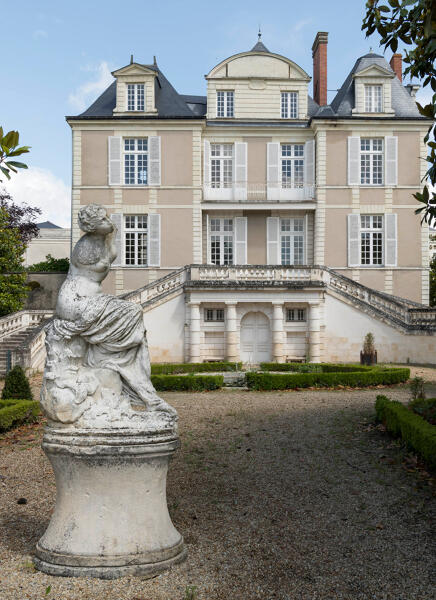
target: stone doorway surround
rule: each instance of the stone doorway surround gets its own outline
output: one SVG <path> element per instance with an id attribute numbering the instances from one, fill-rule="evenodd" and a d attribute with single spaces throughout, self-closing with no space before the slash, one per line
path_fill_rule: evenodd
<path id="1" fill-rule="evenodd" d="M 240 358 L 243 363 L 254 364 L 271 361 L 272 354 L 271 341 L 271 328 L 269 318 L 260 310 L 255 312 L 249 312 L 242 318 L 240 328 Z"/>

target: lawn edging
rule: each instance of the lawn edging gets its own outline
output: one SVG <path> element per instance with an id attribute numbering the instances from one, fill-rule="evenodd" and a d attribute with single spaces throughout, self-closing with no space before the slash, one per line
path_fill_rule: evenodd
<path id="1" fill-rule="evenodd" d="M 374 369 L 374 367 L 357 364 L 343 364 L 321 363 L 299 363 L 293 362 L 287 363 L 265 362 L 260 364 L 261 371 L 272 371 L 277 372 L 281 371 L 288 372 L 308 372 L 308 373 L 312 372 L 333 373 L 338 372 L 342 373 L 351 372 L 363 372 Z"/>
<path id="2" fill-rule="evenodd" d="M 0 400 L 0 431 L 5 431 L 25 422 L 34 422 L 40 413 L 39 401 L 33 400 L 9 399 Z"/>
<path id="3" fill-rule="evenodd" d="M 224 377 L 221 375 L 195 375 L 190 374 L 186 375 L 152 375 L 151 380 L 153 385 L 157 391 L 204 391 L 217 390 L 223 387 L 224 381 Z"/>
<path id="4" fill-rule="evenodd" d="M 339 385 L 351 387 L 365 387 L 375 385 L 389 385 L 404 382 L 408 380 L 410 376 L 410 369 L 406 368 L 391 368 L 393 369 L 370 368 L 369 370 L 350 372 L 303 373 L 286 373 L 252 372 L 246 373 L 246 378 L 247 386 L 253 390 L 281 390 L 314 387 L 334 387 Z"/>
<path id="5" fill-rule="evenodd" d="M 423 418 L 409 409 L 398 401 L 393 401 L 382 395 L 378 395 L 376 400 L 375 407 L 377 419 L 385 425 L 388 431 L 397 437 L 400 437 L 407 446 L 418 454 L 430 468 L 436 469 L 436 426 L 430 424 Z"/>

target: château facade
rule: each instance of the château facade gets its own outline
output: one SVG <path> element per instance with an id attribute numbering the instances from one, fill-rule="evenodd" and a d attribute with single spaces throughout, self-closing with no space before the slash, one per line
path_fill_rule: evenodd
<path id="1" fill-rule="evenodd" d="M 118 256 L 105 283 L 107 292 L 124 295 L 143 305 L 153 361 L 241 360 L 250 364 L 266 360 L 356 360 L 364 334 L 374 332 L 381 360 L 421 360 L 418 347 L 423 338 L 426 352 L 433 352 L 433 337 L 413 326 L 410 310 L 425 312 L 429 291 L 428 268 L 428 230 L 414 214 L 416 203 L 412 194 L 420 189 L 425 169 L 427 119 L 421 117 L 415 103 L 416 86 L 402 84 L 401 55 L 394 54 L 389 64 L 383 57 L 372 53 L 358 58 L 331 104 L 327 103 L 327 33 L 318 32 L 313 45 L 313 98 L 309 93 L 312 78 L 292 60 L 269 51 L 260 39 L 253 48 L 221 61 L 206 76 L 207 96 L 179 95 L 156 64 L 145 65 L 133 62 L 113 72 L 114 82 L 82 115 L 67 117 L 73 137 L 72 243 L 78 240 L 77 211 L 90 202 L 105 205 L 117 227 Z"/>

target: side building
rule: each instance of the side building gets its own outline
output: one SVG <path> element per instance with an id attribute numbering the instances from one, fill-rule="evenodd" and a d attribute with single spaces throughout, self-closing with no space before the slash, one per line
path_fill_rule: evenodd
<path id="1" fill-rule="evenodd" d="M 142 303 L 148 330 L 153 361 L 229 359 L 255 363 L 265 360 L 356 360 L 365 333 L 375 333 L 381 360 L 420 360 L 435 349 L 428 310 L 428 230 L 415 215 L 413 193 L 419 190 L 425 169 L 427 120 L 419 115 L 415 102 L 416 86 L 402 84 L 401 55 L 394 55 L 390 63 L 373 52 L 357 59 L 331 105 L 327 103 L 327 33 L 319 32 L 313 46 L 313 99 L 309 94 L 310 76 L 290 59 L 269 51 L 260 39 L 252 49 L 223 60 L 206 75 L 207 96 L 179 95 L 156 64 L 145 65 L 134 62 L 112 73 L 115 81 L 82 115 L 67 117 L 73 136 L 72 243 L 81 235 L 76 222 L 79 208 L 91 202 L 105 205 L 117 227 L 118 256 L 105 283 L 105 290 Z"/>

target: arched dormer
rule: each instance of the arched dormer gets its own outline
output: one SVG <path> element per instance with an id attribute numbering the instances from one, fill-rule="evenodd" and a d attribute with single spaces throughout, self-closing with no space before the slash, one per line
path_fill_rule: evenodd
<path id="1" fill-rule="evenodd" d="M 260 40 L 251 51 L 239 53 L 224 60 L 214 67 L 205 77 L 208 83 L 207 119 L 281 120 L 285 119 L 302 120 L 307 119 L 308 101 L 307 102 L 309 76 L 304 70 L 291 60 L 281 55 L 270 52 Z"/>

